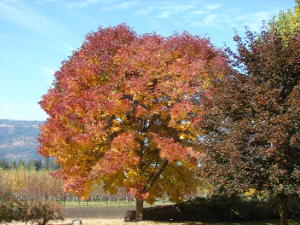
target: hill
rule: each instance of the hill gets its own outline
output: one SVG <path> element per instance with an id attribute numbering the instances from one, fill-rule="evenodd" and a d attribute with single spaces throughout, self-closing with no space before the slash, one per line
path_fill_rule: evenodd
<path id="1" fill-rule="evenodd" d="M 16 161 L 20 160 L 27 161 L 33 159 L 39 159 L 42 157 L 37 153 L 36 148 L 38 145 L 37 139 L 39 134 L 39 127 L 44 121 L 28 121 L 14 120 L 0 119 L 0 159 L 4 159 L 10 161 Z"/>

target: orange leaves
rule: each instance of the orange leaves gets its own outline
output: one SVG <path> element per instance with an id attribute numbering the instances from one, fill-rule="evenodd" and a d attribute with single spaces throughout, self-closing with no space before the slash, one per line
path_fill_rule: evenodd
<path id="1" fill-rule="evenodd" d="M 227 62 L 221 51 L 213 47 L 207 39 L 185 33 L 177 34 L 167 38 L 154 34 L 147 34 L 139 36 L 124 24 L 114 27 L 102 28 L 88 35 L 81 48 L 74 52 L 68 60 L 64 61 L 60 70 L 55 73 L 55 85 L 43 98 L 41 105 L 50 117 L 42 131 L 40 139 L 41 144 L 40 152 L 47 156 L 55 157 L 62 167 L 61 172 L 64 176 L 69 191 L 74 191 L 80 193 L 87 193 L 91 182 L 103 182 L 111 193 L 121 185 L 137 197 L 142 197 L 152 201 L 162 193 L 151 191 L 154 184 L 162 182 L 164 170 L 170 166 L 166 163 L 166 158 L 170 161 L 185 161 L 184 167 L 189 167 L 196 162 L 190 158 L 197 158 L 197 154 L 194 149 L 199 132 L 198 125 L 201 120 L 202 104 L 201 99 L 204 91 L 213 89 L 209 81 L 221 79 L 227 72 Z M 179 178 L 179 174 L 175 177 L 169 172 L 167 180 Z M 153 140 L 153 132 L 158 135 Z M 80 181 L 82 177 L 86 179 Z"/>
<path id="2" fill-rule="evenodd" d="M 140 199 L 147 199 L 149 197 L 149 193 L 147 192 L 143 193 L 139 192 L 139 190 L 135 188 L 130 188 L 128 192 L 133 196 L 135 196 Z"/>
<path id="3" fill-rule="evenodd" d="M 187 114 L 194 111 L 194 106 L 190 101 L 184 100 L 180 102 L 174 104 L 172 108 L 169 109 L 169 113 L 171 117 L 172 120 L 179 121 L 185 119 L 187 119 L 188 115 Z"/>
<path id="4" fill-rule="evenodd" d="M 106 173 L 115 173 L 124 168 L 131 168 L 137 165 L 139 158 L 135 151 L 139 148 L 139 143 L 136 142 L 134 133 L 122 133 L 113 139 L 111 143 L 111 147 L 104 155 L 99 161 L 94 168 L 94 173 L 97 172 L 105 174 Z"/>
<path id="5" fill-rule="evenodd" d="M 154 140 L 154 142 L 160 150 L 160 155 L 162 158 L 166 158 L 169 162 L 176 161 L 187 161 L 189 154 L 194 150 L 190 147 L 183 147 L 180 143 L 176 142 L 175 142 L 173 138 L 165 138 L 154 135 L 153 142 Z"/>
<path id="6" fill-rule="evenodd" d="M 130 132 L 126 132 L 128 133 L 122 133 L 115 137 L 111 143 L 111 147 L 113 151 L 117 151 L 128 152 L 133 151 L 139 148 L 139 143 L 136 142 L 135 138 L 135 134 Z"/>
<path id="7" fill-rule="evenodd" d="M 171 119 L 169 121 L 169 126 L 178 130 L 179 131 L 190 130 L 194 129 L 197 124 L 201 121 L 201 109 L 199 106 L 195 106 L 192 102 L 187 100 L 183 100 L 183 101 L 177 103 L 172 106 L 168 111 Z"/>
<path id="8" fill-rule="evenodd" d="M 138 105 L 136 111 L 135 116 L 138 117 L 142 117 L 143 115 L 147 115 L 147 110 L 143 107 L 139 105 L 139 107 Z"/>

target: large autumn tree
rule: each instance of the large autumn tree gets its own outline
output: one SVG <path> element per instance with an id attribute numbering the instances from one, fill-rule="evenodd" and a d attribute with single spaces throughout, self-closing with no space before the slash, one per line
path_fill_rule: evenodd
<path id="1" fill-rule="evenodd" d="M 125 25 L 120 25 L 115 27 L 101 28 L 96 32 L 87 35 L 86 40 L 80 49 L 74 52 L 68 60 L 64 61 L 60 69 L 56 72 L 54 85 L 43 98 L 40 104 L 50 117 L 41 128 L 39 152 L 45 156 L 55 157 L 57 163 L 61 166 L 56 175 L 65 181 L 64 189 L 87 198 L 93 184 L 101 183 L 106 191 L 113 193 L 121 186 L 136 197 L 136 220 L 142 220 L 143 199 L 150 202 L 167 195 L 171 201 L 181 201 L 185 194 L 192 193 L 197 188 L 196 163 L 199 152 L 199 124 L 203 110 L 201 102 L 202 97 L 211 95 L 212 81 L 220 79 L 229 72 L 227 61 L 222 52 L 212 46 L 208 39 L 190 35 L 189 33 L 178 34 L 165 38 L 155 34 L 138 35 Z"/>
<path id="2" fill-rule="evenodd" d="M 231 54 L 236 72 L 227 77 L 226 82 L 217 83 L 212 98 L 206 100 L 206 113 L 202 125 L 205 131 L 204 138 L 206 146 L 206 156 L 202 164 L 202 172 L 219 192 L 231 195 L 246 192 L 251 188 L 257 191 L 266 191 L 280 202 L 279 211 L 282 225 L 287 225 L 287 212 L 288 200 L 294 196 L 299 196 L 300 188 L 300 32 L 295 32 L 294 36 L 283 41 L 282 34 L 274 29 L 261 32 L 258 36 L 248 32 L 244 41 L 236 35 L 235 39 L 238 46 L 238 54 Z"/>

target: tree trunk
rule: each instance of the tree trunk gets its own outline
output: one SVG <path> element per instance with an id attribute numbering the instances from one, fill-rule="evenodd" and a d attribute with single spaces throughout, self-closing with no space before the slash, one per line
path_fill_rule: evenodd
<path id="1" fill-rule="evenodd" d="M 140 199 L 136 198 L 136 216 L 135 220 L 138 221 L 142 221 L 143 219 L 143 199 Z"/>
<path id="2" fill-rule="evenodd" d="M 288 197 L 286 195 L 282 195 L 280 198 L 279 212 L 280 218 L 280 225 L 288 225 L 288 207 L 287 209 L 288 203 Z"/>

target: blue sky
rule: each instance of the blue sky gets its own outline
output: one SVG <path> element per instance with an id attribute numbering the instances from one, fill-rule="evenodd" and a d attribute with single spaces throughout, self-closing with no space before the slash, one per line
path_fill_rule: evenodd
<path id="1" fill-rule="evenodd" d="M 51 86 L 53 79 L 53 73 L 59 68 L 62 61 L 68 58 L 72 51 L 80 47 L 87 33 L 97 30 L 98 26 L 113 26 L 124 22 L 140 34 L 154 32 L 165 36 L 170 35 L 175 31 L 179 32 L 186 31 L 196 35 L 207 35 L 217 47 L 223 47 L 225 42 L 229 46 L 234 47 L 232 39 L 235 30 L 242 34 L 246 25 L 252 30 L 257 30 L 262 26 L 261 20 L 268 20 L 279 13 L 279 11 L 294 7 L 294 0 L 254 0 L 250 1 L 232 0 L 142 0 L 0 0 L 0 118 L 34 120 L 43 120 L 48 117 L 39 107 L 38 102 Z"/>

